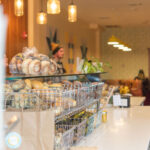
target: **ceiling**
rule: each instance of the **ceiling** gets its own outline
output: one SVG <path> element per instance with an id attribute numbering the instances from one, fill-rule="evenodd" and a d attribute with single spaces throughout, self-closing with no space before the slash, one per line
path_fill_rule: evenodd
<path id="1" fill-rule="evenodd" d="M 115 26 L 150 26 L 150 0 L 74 0 L 74 3 L 77 5 L 78 9 L 78 18 L 79 18 L 90 23 L 98 24 L 102 26 L 106 26 L 110 27 Z M 65 4 L 69 4 L 69 0 L 61 0 L 62 4 L 65 8 L 67 5 Z"/>

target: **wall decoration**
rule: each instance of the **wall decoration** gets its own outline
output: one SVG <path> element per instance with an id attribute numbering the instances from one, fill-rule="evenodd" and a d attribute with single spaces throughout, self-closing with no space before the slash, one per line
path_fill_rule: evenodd
<path id="1" fill-rule="evenodd" d="M 22 34 L 22 38 L 25 39 L 27 39 L 28 36 L 26 32 L 24 31 Z"/>
<path id="2" fill-rule="evenodd" d="M 74 44 L 70 42 L 69 41 L 68 46 L 69 56 L 68 57 L 69 71 L 71 73 L 73 73 L 73 69 L 74 59 Z"/>
<path id="3" fill-rule="evenodd" d="M 66 67 L 68 72 L 71 73 L 75 72 L 76 69 L 74 55 L 75 57 L 75 52 L 74 54 L 75 48 L 76 38 L 73 34 L 69 34 L 67 31 L 65 34 L 65 41 L 67 44 L 68 52 L 67 50 L 68 54 L 64 54 L 67 55 L 68 59 L 68 63 Z"/>
<path id="4" fill-rule="evenodd" d="M 82 45 L 80 46 L 82 57 L 82 59 L 86 59 L 87 53 L 88 48 L 84 45 Z"/>
<path id="5" fill-rule="evenodd" d="M 57 29 L 55 29 L 54 34 L 54 36 L 51 30 L 49 32 L 49 37 L 47 36 L 46 38 L 49 49 L 50 53 L 49 56 L 52 57 L 52 45 L 54 45 L 55 43 L 55 45 L 59 44 L 59 40 L 57 40 Z"/>

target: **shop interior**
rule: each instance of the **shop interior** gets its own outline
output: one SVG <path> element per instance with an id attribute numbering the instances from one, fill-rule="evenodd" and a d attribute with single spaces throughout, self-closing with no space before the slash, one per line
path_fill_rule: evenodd
<path id="1" fill-rule="evenodd" d="M 3 123 L 5 127 L 4 133 L 0 135 L 4 144 L 2 150 L 16 149 L 21 150 L 108 150 L 149 150 L 150 146 L 149 142 L 150 138 L 150 83 L 149 79 L 150 75 L 150 22 L 149 18 L 150 11 L 149 7 L 150 1 L 146 0 L 119 0 L 115 1 L 107 0 L 104 1 L 94 0 L 0 0 L 0 21 L 2 13 L 7 18 L 6 29 L 6 39 L 4 51 L 4 55 L 5 63 L 3 64 L 5 73 L 4 79 L 6 83 L 2 86 L 3 94 L 2 106 L 3 114 Z M 62 50 L 62 57 L 57 53 Z M 12 137 L 16 138 L 16 144 L 12 139 Z"/>

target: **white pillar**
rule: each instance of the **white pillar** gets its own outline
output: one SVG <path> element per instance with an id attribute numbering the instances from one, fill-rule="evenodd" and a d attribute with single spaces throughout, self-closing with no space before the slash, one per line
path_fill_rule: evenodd
<path id="1" fill-rule="evenodd" d="M 4 99 L 4 95 L 3 90 L 5 78 L 5 72 L 4 57 L 5 49 L 6 37 L 7 23 L 7 19 L 3 14 L 3 9 L 1 5 L 0 7 L 0 34 L 1 34 L 0 37 L 0 67 L 1 65 L 0 74 L 0 150 L 4 150 L 5 149 L 4 138 L 4 129 L 3 114 Z"/>

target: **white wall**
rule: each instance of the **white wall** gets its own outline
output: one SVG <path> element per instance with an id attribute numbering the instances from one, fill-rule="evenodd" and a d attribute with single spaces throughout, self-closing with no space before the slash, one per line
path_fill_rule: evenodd
<path id="1" fill-rule="evenodd" d="M 112 65 L 112 69 L 107 69 L 108 73 L 104 76 L 104 78 L 111 79 L 133 79 L 138 73 L 138 69 L 143 69 L 147 77 L 148 75 L 148 52 L 147 48 L 149 48 L 150 46 L 150 28 L 148 27 L 137 27 L 135 28 L 131 27 L 129 28 L 125 27 L 127 28 L 122 28 L 106 29 L 102 32 L 101 37 L 101 57 L 103 62 L 108 62 Z M 114 48 L 111 46 L 107 45 L 107 41 L 112 35 L 116 36 L 118 38 L 122 41 L 129 45 L 133 50 L 130 52 L 124 52 L 120 51 L 116 48 Z"/>
<path id="2" fill-rule="evenodd" d="M 79 19 L 78 20 L 76 23 L 69 23 L 67 19 L 67 12 L 63 10 L 61 12 L 59 15 L 48 15 L 48 21 L 47 25 L 40 25 L 36 24 L 36 15 L 39 10 L 40 12 L 40 0 L 31 0 L 34 1 L 33 11 L 34 15 L 34 32 L 32 36 L 29 36 L 32 38 L 30 44 L 30 46 L 33 38 L 33 45 L 34 45 L 38 48 L 40 52 L 45 54 L 49 54 L 49 51 L 48 46 L 46 40 L 46 36 L 49 35 L 49 29 L 53 30 L 56 29 L 58 30 L 58 39 L 61 43 L 65 50 L 65 54 L 64 61 L 63 59 L 64 64 L 68 64 L 68 51 L 67 47 L 68 39 L 70 39 L 72 37 L 75 44 L 75 58 L 79 56 L 80 58 L 81 56 L 81 54 L 80 45 L 84 43 L 87 45 L 88 49 L 88 53 L 87 55 L 88 57 L 95 56 L 101 52 L 96 52 L 96 31 L 89 28 L 89 23 L 87 23 Z M 46 12 L 46 0 L 43 0 L 44 11 L 45 10 Z M 30 3 L 30 0 L 27 1 Z M 31 21 L 30 21 L 31 23 L 33 22 Z M 30 24 L 29 27 L 30 29 Z"/>

